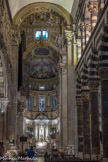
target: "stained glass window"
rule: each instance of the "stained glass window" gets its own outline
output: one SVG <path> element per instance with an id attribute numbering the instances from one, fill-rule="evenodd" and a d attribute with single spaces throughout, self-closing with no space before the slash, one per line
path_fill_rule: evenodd
<path id="1" fill-rule="evenodd" d="M 53 95 L 52 98 L 52 110 L 55 111 L 56 109 L 56 95 Z"/>
<path id="2" fill-rule="evenodd" d="M 53 88 L 54 89 L 56 89 L 56 85 L 54 83 Z"/>
<path id="3" fill-rule="evenodd" d="M 40 85 L 42 86 L 39 86 L 39 90 L 45 90 L 45 86 L 44 85 Z"/>
<path id="4" fill-rule="evenodd" d="M 48 39 L 48 31 L 43 31 L 42 34 L 43 35 L 43 39 Z"/>
<path id="5" fill-rule="evenodd" d="M 31 109 L 31 103 L 32 95 L 29 95 L 28 106 L 29 111 L 31 111 L 32 107 Z"/>
<path id="6" fill-rule="evenodd" d="M 39 96 L 39 111 L 44 111 L 45 109 L 45 96 Z"/>
<path id="7" fill-rule="evenodd" d="M 36 39 L 40 39 L 41 37 L 41 31 L 36 31 L 35 36 Z"/>

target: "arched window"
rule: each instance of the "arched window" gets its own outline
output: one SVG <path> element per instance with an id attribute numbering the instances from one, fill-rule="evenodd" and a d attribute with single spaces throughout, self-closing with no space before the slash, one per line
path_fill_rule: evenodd
<path id="1" fill-rule="evenodd" d="M 32 95 L 29 95 L 28 106 L 28 110 L 31 111 L 32 109 L 31 103 L 32 97 Z"/>
<path id="2" fill-rule="evenodd" d="M 41 31 L 36 31 L 35 35 L 35 39 L 40 39 L 41 37 Z"/>
<path id="3" fill-rule="evenodd" d="M 48 31 L 43 31 L 42 33 L 43 39 L 48 39 Z"/>
<path id="4" fill-rule="evenodd" d="M 44 111 L 45 109 L 45 96 L 39 96 L 39 111 Z"/>
<path id="5" fill-rule="evenodd" d="M 56 109 L 56 95 L 53 95 L 52 98 L 52 110 L 55 111 Z"/>

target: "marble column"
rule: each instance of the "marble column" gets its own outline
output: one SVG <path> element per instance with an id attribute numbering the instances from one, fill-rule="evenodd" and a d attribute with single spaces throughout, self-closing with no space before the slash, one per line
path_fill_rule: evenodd
<path id="1" fill-rule="evenodd" d="M 84 94 L 82 95 L 83 103 L 83 133 L 84 137 L 83 148 L 83 154 L 84 158 L 90 158 L 91 151 L 90 148 L 90 112 L 89 103 L 90 97 L 89 99 L 89 94 Z"/>
<path id="2" fill-rule="evenodd" d="M 67 71 L 65 65 L 66 64 L 62 64 L 61 66 L 62 70 L 61 77 L 61 135 L 60 142 L 61 140 L 60 144 L 61 142 L 61 147 L 67 147 Z"/>
<path id="3" fill-rule="evenodd" d="M 102 68 L 100 69 L 101 89 L 101 95 L 102 99 L 101 97 L 102 109 L 102 130 L 103 146 L 103 160 L 104 162 L 108 162 L 108 68 Z"/>
<path id="4" fill-rule="evenodd" d="M 16 149 L 16 145 L 17 131 L 17 96 L 18 80 L 18 54 L 19 46 L 20 36 L 20 32 L 18 31 L 14 31 L 13 29 L 12 38 L 12 75 L 11 90 L 11 99 L 10 104 L 11 108 L 10 121 L 10 132 L 9 139 L 12 140 L 13 140 L 14 144 L 13 150 L 15 147 Z"/>
<path id="5" fill-rule="evenodd" d="M 83 158 L 83 105 L 82 98 L 81 97 L 77 97 L 77 117 L 78 123 L 77 121 L 78 133 L 78 156 L 81 158 Z"/>
<path id="6" fill-rule="evenodd" d="M 68 141 L 67 139 L 68 146 L 72 146 L 69 148 L 73 148 L 72 152 L 73 152 L 74 155 L 75 151 L 75 141 L 76 131 L 75 126 L 76 122 L 75 124 L 76 116 L 76 100 L 75 95 L 76 97 L 75 92 L 76 94 L 75 85 L 75 79 L 76 75 L 75 77 L 74 62 L 74 55 L 72 45 L 72 38 L 74 33 L 70 30 L 65 30 L 65 34 L 67 41 L 67 134 L 68 132 L 67 137 Z"/>
<path id="7" fill-rule="evenodd" d="M 91 116 L 91 158 L 93 159 L 97 159 L 97 157 L 100 153 L 100 145 L 99 130 L 99 113 L 98 98 L 98 86 L 99 86 L 98 82 L 94 81 L 90 81 L 89 85 L 90 89 L 90 100 Z"/>

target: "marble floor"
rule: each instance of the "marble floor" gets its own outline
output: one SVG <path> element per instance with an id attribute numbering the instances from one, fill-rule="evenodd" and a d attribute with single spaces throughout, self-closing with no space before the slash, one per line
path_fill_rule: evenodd
<path id="1" fill-rule="evenodd" d="M 37 162 L 44 162 L 44 158 L 42 156 L 41 158 L 37 158 Z"/>

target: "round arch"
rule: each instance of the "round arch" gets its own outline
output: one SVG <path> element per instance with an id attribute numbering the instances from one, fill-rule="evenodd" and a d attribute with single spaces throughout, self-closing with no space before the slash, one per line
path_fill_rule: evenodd
<path id="1" fill-rule="evenodd" d="M 32 51 L 32 50 L 36 48 L 40 48 L 42 46 L 40 45 L 35 42 L 31 45 L 33 46 L 28 47 L 24 53 L 23 55 L 23 59 L 26 59 L 27 54 Z M 55 46 L 48 42 L 46 43 L 48 44 L 43 44 L 43 46 L 44 48 L 49 46 L 50 47 L 54 49 L 58 54 L 59 50 L 56 46 Z M 32 56 L 31 55 L 31 57 L 32 57 Z"/>
<path id="2" fill-rule="evenodd" d="M 38 3 L 33 3 L 26 6 L 19 10 L 15 16 L 14 15 L 13 21 L 13 25 L 18 26 L 20 26 L 24 19 L 30 15 L 36 13 L 43 11 L 47 11 L 49 12 L 53 10 L 55 12 L 56 12 L 62 16 L 65 20 L 67 24 L 67 26 L 71 26 L 73 21 L 72 17 L 68 12 L 67 10 L 62 7 L 58 5 L 50 3 L 44 2 L 36 2 Z"/>

